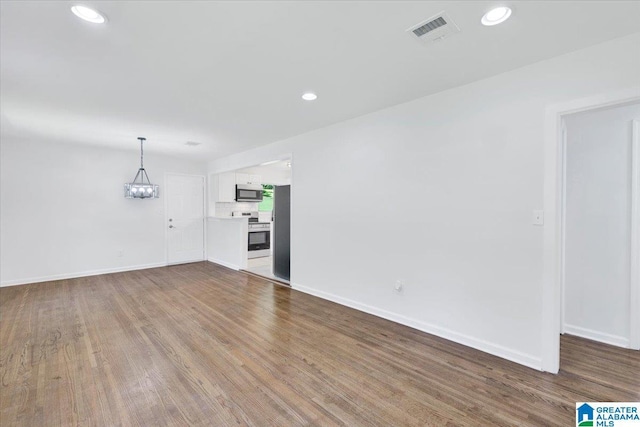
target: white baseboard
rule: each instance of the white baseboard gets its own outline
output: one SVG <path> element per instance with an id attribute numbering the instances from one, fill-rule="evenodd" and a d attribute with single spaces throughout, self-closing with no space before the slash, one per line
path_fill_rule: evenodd
<path id="1" fill-rule="evenodd" d="M 627 348 L 631 346 L 628 338 L 623 337 L 600 332 L 593 330 L 572 325 L 565 324 L 563 329 L 565 333 L 592 340 L 620 347 Z"/>
<path id="2" fill-rule="evenodd" d="M 212 258 L 211 258 L 206 259 L 210 262 L 215 263 L 234 270 L 239 271 L 240 269 L 241 268 L 237 265 L 233 264 L 220 260 Z"/>
<path id="3" fill-rule="evenodd" d="M 57 280 L 62 280 L 106 274 L 130 271 L 147 269 L 151 268 L 164 267 L 166 263 L 153 263 L 151 264 L 137 265 L 133 266 L 112 268 L 72 273 L 68 273 L 55 275 L 35 277 L 23 279 L 4 281 L 0 283 L 0 287 L 4 287 L 36 283 L 47 282 Z"/>
<path id="4" fill-rule="evenodd" d="M 542 370 L 542 362 L 541 358 L 527 354 L 499 345 L 463 334 L 441 327 L 361 303 L 322 291 L 296 284 L 292 284 L 293 289 L 315 296 L 373 315 L 434 335 L 447 339 L 454 342 L 468 346 L 537 370 Z"/>

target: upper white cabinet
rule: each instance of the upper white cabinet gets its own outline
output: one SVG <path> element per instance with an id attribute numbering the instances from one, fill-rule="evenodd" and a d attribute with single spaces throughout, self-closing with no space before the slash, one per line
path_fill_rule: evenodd
<path id="1" fill-rule="evenodd" d="M 244 185 L 251 184 L 261 184 L 261 176 L 259 175 L 240 173 L 236 173 L 235 176 L 235 183 L 238 184 Z"/>
<path id="2" fill-rule="evenodd" d="M 261 175 L 246 174 L 231 172 L 226 173 L 214 174 L 209 175 L 209 216 L 215 216 L 215 203 L 232 203 L 236 202 L 236 184 L 246 185 L 249 184 L 257 185 L 261 184 Z"/>
<path id="3" fill-rule="evenodd" d="M 214 202 L 235 202 L 235 196 L 236 174 L 232 172 L 217 174 L 210 176 L 211 180 L 210 190 L 211 192 L 211 200 Z"/>

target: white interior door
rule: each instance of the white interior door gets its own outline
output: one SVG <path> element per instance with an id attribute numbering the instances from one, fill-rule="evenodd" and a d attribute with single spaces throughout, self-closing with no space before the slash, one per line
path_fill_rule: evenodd
<path id="1" fill-rule="evenodd" d="M 167 174 L 167 191 L 166 189 L 167 210 L 166 224 L 167 230 L 167 263 L 174 264 L 200 261 L 204 260 L 204 177 L 200 176 L 178 175 Z"/>

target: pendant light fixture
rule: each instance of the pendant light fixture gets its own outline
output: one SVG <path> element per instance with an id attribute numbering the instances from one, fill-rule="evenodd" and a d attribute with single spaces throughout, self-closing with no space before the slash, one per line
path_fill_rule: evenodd
<path id="1" fill-rule="evenodd" d="M 151 184 L 148 176 L 143 166 L 143 144 L 146 139 L 147 138 L 141 137 L 136 138 L 140 141 L 140 148 L 141 154 L 140 161 L 141 163 L 133 182 L 124 184 L 124 188 L 125 198 L 137 198 L 141 199 L 150 198 L 159 198 L 159 186 L 157 185 Z"/>

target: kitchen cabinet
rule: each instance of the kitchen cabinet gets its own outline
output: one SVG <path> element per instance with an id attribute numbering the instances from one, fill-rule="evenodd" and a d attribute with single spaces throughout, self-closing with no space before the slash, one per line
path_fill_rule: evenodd
<path id="1" fill-rule="evenodd" d="M 211 200 L 214 202 L 235 202 L 235 196 L 236 174 L 232 172 L 217 174 L 210 176 L 211 180 L 210 184 L 211 194 Z"/>
<path id="2" fill-rule="evenodd" d="M 250 174 L 242 173 L 236 173 L 235 176 L 235 182 L 236 184 L 245 185 L 252 185 L 250 184 L 256 185 L 256 184 L 260 185 L 261 183 L 261 176 L 259 175 Z"/>

